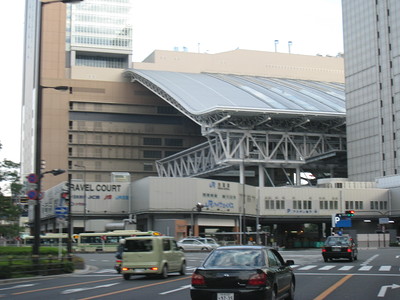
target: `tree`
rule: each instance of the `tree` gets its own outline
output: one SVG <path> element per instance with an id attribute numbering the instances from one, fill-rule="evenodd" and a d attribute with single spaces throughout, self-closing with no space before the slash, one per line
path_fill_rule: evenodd
<path id="1" fill-rule="evenodd" d="M 9 183 L 9 188 L 5 189 L 11 191 L 10 196 L 5 195 L 2 188 L 0 186 L 0 236 L 7 238 L 13 238 L 19 235 L 20 229 L 18 222 L 21 214 L 21 209 L 14 200 L 19 196 L 22 186 L 19 182 L 19 176 L 18 169 L 21 164 L 5 159 L 2 161 L 0 161 L 0 183 L 6 182 Z M 2 147 L 0 142 L 0 151 Z"/>

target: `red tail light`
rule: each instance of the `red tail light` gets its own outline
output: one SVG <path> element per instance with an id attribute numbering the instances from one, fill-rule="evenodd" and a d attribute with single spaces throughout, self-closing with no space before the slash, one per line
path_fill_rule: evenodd
<path id="1" fill-rule="evenodd" d="M 267 275 L 264 273 L 260 273 L 251 276 L 248 281 L 248 285 L 255 286 L 265 285 L 267 282 Z"/>
<path id="2" fill-rule="evenodd" d="M 116 263 L 122 263 L 122 260 L 116 260 Z"/>
<path id="3" fill-rule="evenodd" d="M 205 280 L 204 276 L 203 276 L 199 274 L 193 273 L 192 276 L 191 283 L 194 287 L 195 286 L 205 285 Z"/>
<path id="4" fill-rule="evenodd" d="M 347 252 L 351 253 L 353 251 L 351 250 L 353 249 L 349 248 L 348 247 Z"/>
<path id="5" fill-rule="evenodd" d="M 326 252 L 326 249 L 324 248 L 322 248 L 322 252 Z"/>

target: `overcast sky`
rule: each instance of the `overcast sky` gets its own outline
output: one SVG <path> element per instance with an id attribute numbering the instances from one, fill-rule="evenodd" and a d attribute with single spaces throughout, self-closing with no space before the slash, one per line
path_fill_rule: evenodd
<path id="1" fill-rule="evenodd" d="M 334 56 L 343 51 L 341 8 L 341 0 L 182 0 L 133 0 L 134 6 L 132 24 L 134 32 L 133 45 L 133 61 L 142 61 L 154 50 L 174 50 L 175 46 L 182 50 L 184 46 L 189 52 L 216 53 L 240 49 L 267 51 L 275 51 L 275 40 L 279 40 L 276 51 L 288 53 L 288 41 L 292 42 L 291 53 L 311 55 L 321 54 Z M 25 0 L 7 1 L 7 9 L 0 10 L 0 32 L 2 39 L 0 50 L 1 65 L 0 74 L 1 94 L 0 141 L 3 145 L 0 155 L 0 160 L 6 158 L 20 163 L 20 135 L 24 32 Z"/>

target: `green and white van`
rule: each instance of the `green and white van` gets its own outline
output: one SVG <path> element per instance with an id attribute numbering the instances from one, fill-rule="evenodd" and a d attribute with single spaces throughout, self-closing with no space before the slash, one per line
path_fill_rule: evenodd
<path id="1" fill-rule="evenodd" d="M 186 262 L 184 253 L 179 248 L 173 237 L 163 236 L 143 236 L 139 237 L 134 237 L 126 238 L 123 245 L 122 259 L 121 272 L 125 280 L 129 280 L 132 275 L 145 275 L 149 276 L 154 275 L 159 275 L 163 278 L 167 278 L 169 272 L 178 272 L 182 275 L 186 275 Z"/>

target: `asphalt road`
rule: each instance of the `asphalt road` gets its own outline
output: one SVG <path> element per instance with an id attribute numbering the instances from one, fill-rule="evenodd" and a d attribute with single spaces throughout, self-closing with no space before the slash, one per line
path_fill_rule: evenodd
<path id="1" fill-rule="evenodd" d="M 189 299 L 190 275 L 192 271 L 205 257 L 207 253 L 186 253 L 188 276 L 181 276 L 177 273 L 171 273 L 167 279 L 148 278 L 141 276 L 133 276 L 130 281 L 123 280 L 121 275 L 117 274 L 113 268 L 115 259 L 113 254 L 82 254 L 88 267 L 73 274 L 47 277 L 38 277 L 30 279 L 17 279 L 0 281 L 0 298 L 9 299 L 60 299 L 131 299 L 161 299 L 166 300 Z M 370 250 L 360 249 L 357 261 L 337 260 L 324 263 L 319 249 L 288 251 L 280 251 L 285 259 L 293 259 L 295 263 L 294 269 L 297 281 L 295 299 L 299 300 L 346 299 L 356 300 L 389 299 L 400 299 L 400 248 Z"/>

